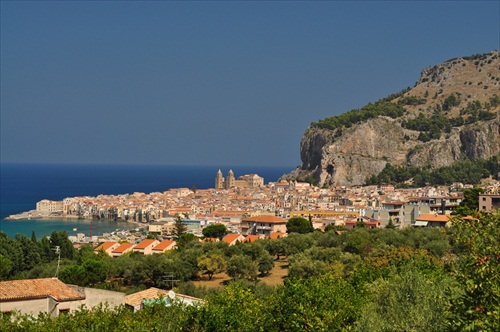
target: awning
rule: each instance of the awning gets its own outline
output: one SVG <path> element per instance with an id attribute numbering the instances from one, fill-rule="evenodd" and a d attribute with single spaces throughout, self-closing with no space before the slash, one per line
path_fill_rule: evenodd
<path id="1" fill-rule="evenodd" d="M 428 221 L 416 221 L 414 225 L 412 226 L 419 227 L 426 227 L 428 225 Z"/>

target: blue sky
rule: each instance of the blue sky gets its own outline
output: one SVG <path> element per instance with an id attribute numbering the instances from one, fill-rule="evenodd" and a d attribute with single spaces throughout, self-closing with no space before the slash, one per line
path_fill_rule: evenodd
<path id="1" fill-rule="evenodd" d="M 293 168 L 300 164 L 299 146 L 302 135 L 311 122 L 356 108 L 413 85 L 424 68 L 452 58 L 500 49 L 500 1 L 329 1 L 311 2 L 261 1 L 257 2 L 83 1 L 79 2 L 47 1 L 1 2 L 1 162 L 50 163 L 88 163 L 289 166 Z"/>

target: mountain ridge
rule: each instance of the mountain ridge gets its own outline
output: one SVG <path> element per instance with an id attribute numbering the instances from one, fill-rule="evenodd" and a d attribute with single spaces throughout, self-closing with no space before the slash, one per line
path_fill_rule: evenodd
<path id="1" fill-rule="evenodd" d="M 358 110 L 353 110 L 312 123 L 306 130 L 300 144 L 301 165 L 283 179 L 302 179 L 313 176 L 319 186 L 345 185 L 363 185 L 367 178 L 381 172 L 387 163 L 398 166 L 421 167 L 432 169 L 450 165 L 462 159 L 487 159 L 500 154 L 500 53 L 496 50 L 488 53 L 451 59 L 440 64 L 424 68 L 414 86 L 367 105 Z"/>

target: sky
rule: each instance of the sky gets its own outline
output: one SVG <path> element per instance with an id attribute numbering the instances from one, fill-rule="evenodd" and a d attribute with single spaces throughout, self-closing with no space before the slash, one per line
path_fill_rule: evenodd
<path id="1" fill-rule="evenodd" d="M 422 69 L 450 59 L 500 49 L 500 1 L 219 1 L 5 1 L 1 0 L 1 97 L 1 163 L 55 163 L 288 166 L 292 169 L 300 165 L 300 141 L 304 132 L 312 122 L 360 107 L 415 84 Z"/>

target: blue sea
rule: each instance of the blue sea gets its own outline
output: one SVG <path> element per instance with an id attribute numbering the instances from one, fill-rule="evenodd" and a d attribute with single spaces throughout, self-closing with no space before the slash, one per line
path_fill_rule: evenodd
<path id="1" fill-rule="evenodd" d="M 61 200 L 67 197 L 82 196 L 96 196 L 100 194 L 123 194 L 137 192 L 149 193 L 182 187 L 203 189 L 213 188 L 216 174 L 220 168 L 225 177 L 231 168 L 237 177 L 241 175 L 255 173 L 263 177 L 266 183 L 278 180 L 282 175 L 291 171 L 293 167 L 223 166 L 184 166 L 162 165 L 105 165 L 45 164 L 0 164 L 0 231 L 5 232 L 9 237 L 13 237 L 17 234 L 23 234 L 30 237 L 33 230 L 38 238 L 49 235 L 54 231 L 60 231 L 65 230 L 70 236 L 79 233 L 89 234 L 90 221 L 66 219 L 24 220 L 9 221 L 4 219 L 10 215 L 35 209 L 37 202 L 43 199 L 56 200 Z M 93 234 L 96 235 L 120 229 L 134 227 L 123 222 L 93 221 Z"/>

